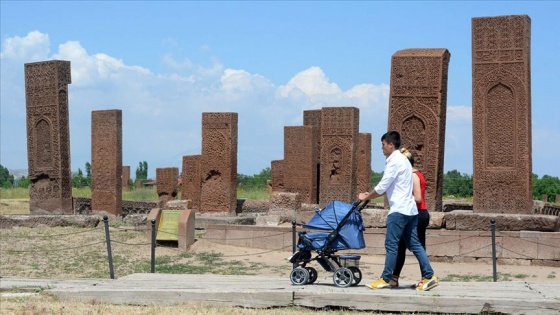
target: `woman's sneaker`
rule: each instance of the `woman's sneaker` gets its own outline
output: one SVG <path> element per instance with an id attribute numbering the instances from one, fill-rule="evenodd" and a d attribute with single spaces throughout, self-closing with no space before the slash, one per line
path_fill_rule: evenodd
<path id="1" fill-rule="evenodd" d="M 435 287 L 439 284 L 439 282 L 436 276 L 432 276 L 431 278 L 422 278 L 422 279 L 416 286 L 416 290 L 421 291 L 427 291 Z"/>
<path id="2" fill-rule="evenodd" d="M 366 284 L 367 287 L 373 289 L 379 289 L 386 288 L 390 288 L 390 284 L 386 282 L 383 278 L 379 278 L 379 279 L 373 282 Z"/>

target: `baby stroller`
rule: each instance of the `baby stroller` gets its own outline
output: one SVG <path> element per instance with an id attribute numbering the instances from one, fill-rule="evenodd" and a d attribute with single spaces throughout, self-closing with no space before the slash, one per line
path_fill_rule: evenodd
<path id="1" fill-rule="evenodd" d="M 290 280 L 295 285 L 313 284 L 317 279 L 318 275 L 316 268 L 307 266 L 311 261 L 316 261 L 328 272 L 333 272 L 333 281 L 336 286 L 341 287 L 355 286 L 362 280 L 362 274 L 359 268 L 360 255 L 336 255 L 337 250 L 354 249 L 361 249 L 365 247 L 363 232 L 365 228 L 362 220 L 361 211 L 367 205 L 367 201 L 363 202 L 359 201 L 350 204 L 339 201 L 333 201 L 329 203 L 322 210 L 316 209 L 315 215 L 302 227 L 323 231 L 319 232 L 299 232 L 298 249 L 288 260 L 293 264 L 293 269 L 290 274 Z M 315 251 L 317 255 L 313 259 L 311 251 Z"/>

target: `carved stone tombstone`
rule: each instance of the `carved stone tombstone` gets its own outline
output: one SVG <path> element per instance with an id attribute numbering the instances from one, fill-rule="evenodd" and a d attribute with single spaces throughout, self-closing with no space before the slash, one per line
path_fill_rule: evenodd
<path id="1" fill-rule="evenodd" d="M 371 154 L 372 150 L 371 141 L 371 133 L 359 133 L 358 146 L 358 153 L 357 157 L 358 161 L 357 175 L 357 193 L 362 192 L 371 191 Z"/>
<path id="2" fill-rule="evenodd" d="M 398 51 L 392 56 L 388 129 L 398 131 L 401 135 L 401 147 L 407 148 L 415 158 L 415 167 L 425 175 L 426 183 L 426 192 L 425 197 L 428 210 L 433 211 L 442 211 L 444 149 L 445 137 L 448 67 L 450 58 L 450 54 L 447 49 L 407 49 Z"/>
<path id="3" fill-rule="evenodd" d="M 156 188 L 160 204 L 163 205 L 168 201 L 176 199 L 178 191 L 178 184 L 179 172 L 177 167 L 170 167 L 168 168 L 156 168 Z"/>
<path id="4" fill-rule="evenodd" d="M 182 189 L 181 200 L 191 200 L 191 204 L 192 208 L 198 210 L 200 207 L 201 181 L 200 170 L 200 165 L 201 155 L 191 155 L 187 156 L 183 156 L 182 171 Z"/>
<path id="5" fill-rule="evenodd" d="M 69 120 L 68 101 L 68 86 L 71 82 L 71 70 L 69 61 L 52 60 L 43 62 L 29 63 L 25 64 L 25 81 L 27 124 L 28 174 L 31 184 L 29 188 L 30 200 L 30 214 L 73 214 L 70 162 Z"/>
<path id="6" fill-rule="evenodd" d="M 92 161 L 91 165 L 92 177 L 91 181 L 92 197 L 92 211 L 97 212 L 105 212 L 115 215 L 120 215 L 122 212 L 122 110 L 100 110 L 98 111 L 92 111 L 92 129 L 91 150 Z"/>
<path id="7" fill-rule="evenodd" d="M 317 130 L 314 126 L 292 126 L 288 127 L 284 127 L 284 158 L 283 167 L 285 191 L 292 193 L 299 193 L 301 202 L 315 204 L 317 203 L 317 167 L 316 163 L 317 159 L 317 153 L 314 149 L 318 137 Z"/>
<path id="8" fill-rule="evenodd" d="M 271 162 L 271 188 L 272 192 L 285 192 L 284 175 L 283 166 L 284 160 L 274 160 L 272 161 Z"/>
<path id="9" fill-rule="evenodd" d="M 352 107 L 324 107 L 321 111 L 321 153 L 320 157 L 321 165 L 319 203 L 321 207 L 334 200 L 338 200 L 346 202 L 353 202 L 356 198 L 356 181 L 358 142 L 359 118 L 359 109 Z"/>
<path id="10" fill-rule="evenodd" d="M 480 212 L 522 214 L 530 214 L 532 207 L 532 168 L 530 50 L 531 21 L 528 15 L 515 15 L 511 16 L 472 18 L 472 59 L 473 163 L 473 212 Z"/>
<path id="11" fill-rule="evenodd" d="M 238 117 L 237 113 L 203 113 L 202 122 L 202 146 L 201 171 L 201 211 L 207 211 L 235 213 L 237 202 L 237 189 L 236 185 L 237 169 L 237 159 Z"/>
<path id="12" fill-rule="evenodd" d="M 130 191 L 130 166 L 122 166 L 122 186 L 123 190 L 128 191 Z"/>

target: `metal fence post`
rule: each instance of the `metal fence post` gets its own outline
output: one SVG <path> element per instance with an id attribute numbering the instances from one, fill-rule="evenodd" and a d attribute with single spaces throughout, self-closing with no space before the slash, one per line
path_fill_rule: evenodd
<path id="1" fill-rule="evenodd" d="M 156 223 L 156 219 L 152 219 L 151 224 L 151 230 L 152 234 L 151 235 L 151 273 L 155 273 L 155 257 L 156 239 L 156 232 L 157 232 L 155 227 Z"/>
<path id="2" fill-rule="evenodd" d="M 491 225 L 492 245 L 492 253 L 493 273 L 493 282 L 496 282 L 497 280 L 497 274 L 496 259 L 497 261 L 496 253 L 496 249 L 495 230 L 495 218 L 491 218 L 490 223 L 491 221 Z"/>
<path id="3" fill-rule="evenodd" d="M 107 249 L 109 266 L 110 276 L 111 279 L 114 279 L 114 274 L 113 263 L 111 245 L 109 229 L 108 220 L 108 216 L 104 214 L 103 218 L 105 230 L 105 234 Z"/>

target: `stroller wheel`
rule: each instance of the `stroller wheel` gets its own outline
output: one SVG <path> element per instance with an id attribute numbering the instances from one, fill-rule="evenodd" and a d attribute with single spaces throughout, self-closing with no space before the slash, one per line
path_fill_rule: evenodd
<path id="1" fill-rule="evenodd" d="M 353 284 L 352 282 L 351 286 L 355 286 L 359 284 L 362 279 L 362 273 L 360 269 L 352 266 L 348 268 L 352 271 L 354 279 Z"/>
<path id="2" fill-rule="evenodd" d="M 343 267 L 336 270 L 333 275 L 333 281 L 336 286 L 341 287 L 347 287 L 351 285 L 354 281 L 354 273 L 348 268 Z"/>
<path id="3" fill-rule="evenodd" d="M 309 279 L 307 283 L 309 284 L 313 284 L 317 279 L 318 277 L 318 273 L 316 269 L 312 267 L 305 267 L 309 274 Z"/>
<path id="4" fill-rule="evenodd" d="M 290 279 L 293 285 L 303 285 L 309 282 L 309 272 L 306 268 L 300 267 L 296 267 L 298 268 L 293 269 L 290 274 Z"/>

